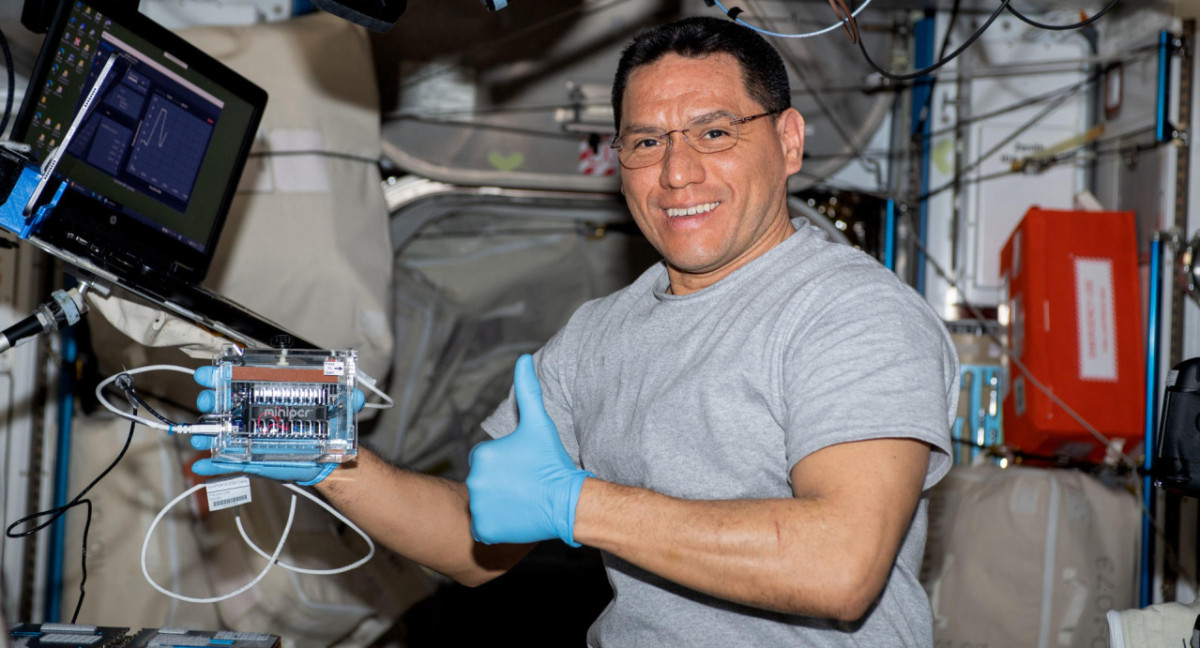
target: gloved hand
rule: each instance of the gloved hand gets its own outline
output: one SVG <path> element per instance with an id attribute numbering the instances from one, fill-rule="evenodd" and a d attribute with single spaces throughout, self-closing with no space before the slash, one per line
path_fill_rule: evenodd
<path id="1" fill-rule="evenodd" d="M 282 481 L 292 481 L 303 486 L 311 486 L 321 481 L 337 467 L 337 463 L 299 462 L 223 462 L 205 458 L 193 463 L 192 470 L 198 475 L 206 476 L 236 473 L 242 473 Z M 194 381 L 208 389 L 201 391 L 197 398 L 197 406 L 201 412 L 212 412 L 216 403 L 216 397 L 211 388 L 215 387 L 215 366 L 203 366 L 194 371 Z M 191 435 L 190 444 L 197 450 L 210 450 L 213 440 L 212 436 L 200 435 Z M 353 404 L 356 412 L 361 410 L 365 402 L 365 395 L 357 388 L 354 393 Z"/>
<path id="2" fill-rule="evenodd" d="M 581 546 L 572 538 L 578 499 L 585 477 L 596 476 L 575 466 L 562 445 L 556 426 L 545 411 L 540 387 L 530 355 L 523 355 L 517 360 L 514 378 L 514 388 L 520 421 L 515 431 L 506 437 L 480 443 L 473 448 L 469 456 L 470 470 L 466 483 L 469 493 L 472 536 L 485 544 L 506 543 L 526 543 L 557 538 L 574 547 Z"/>

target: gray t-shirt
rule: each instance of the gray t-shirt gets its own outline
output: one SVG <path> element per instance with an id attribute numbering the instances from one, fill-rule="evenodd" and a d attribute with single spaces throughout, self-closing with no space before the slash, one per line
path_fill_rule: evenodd
<path id="1" fill-rule="evenodd" d="M 925 301 L 875 260 L 850 247 L 829 242 L 818 229 L 798 219 L 796 234 L 707 289 L 679 297 L 665 292 L 669 284 L 664 264 L 656 264 L 625 289 L 582 305 L 559 333 L 534 355 L 547 409 L 572 460 L 602 479 L 688 499 L 791 498 L 790 469 L 805 456 L 830 445 L 863 439 L 903 437 L 921 440 L 934 447 L 924 486 L 932 487 L 950 469 L 949 430 L 955 414 L 958 385 L 957 355 L 942 323 Z M 615 599 L 588 631 L 591 646 L 932 646 L 932 612 L 918 578 L 926 536 L 926 505 L 922 499 L 881 598 L 863 620 L 853 624 L 768 612 L 718 599 L 672 583 L 605 552 L 604 560 Z M 512 394 L 482 425 L 494 437 L 514 430 L 517 414 Z"/>

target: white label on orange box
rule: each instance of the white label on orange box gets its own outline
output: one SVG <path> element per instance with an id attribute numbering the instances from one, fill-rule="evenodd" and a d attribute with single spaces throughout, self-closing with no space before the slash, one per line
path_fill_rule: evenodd
<path id="1" fill-rule="evenodd" d="M 1079 375 L 1082 380 L 1117 381 L 1116 336 L 1112 260 L 1097 258 L 1075 258 L 1075 282 L 1078 331 Z"/>

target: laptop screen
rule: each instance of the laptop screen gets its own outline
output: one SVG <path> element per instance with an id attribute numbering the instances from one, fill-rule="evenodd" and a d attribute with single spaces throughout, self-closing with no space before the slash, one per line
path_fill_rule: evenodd
<path id="1" fill-rule="evenodd" d="M 267 99 L 264 91 L 146 17 L 105 0 L 64 0 L 43 46 L 14 129 L 13 139 L 32 145 L 36 161 L 41 163 L 60 145 L 109 59 L 114 61 L 54 171 L 53 183 L 41 200 L 47 200 L 61 179 L 68 189 L 35 236 L 143 288 L 154 289 L 168 282 L 198 283 L 205 275 Z"/>

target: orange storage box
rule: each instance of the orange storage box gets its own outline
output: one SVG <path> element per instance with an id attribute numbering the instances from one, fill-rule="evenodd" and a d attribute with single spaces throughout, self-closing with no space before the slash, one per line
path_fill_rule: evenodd
<path id="1" fill-rule="evenodd" d="M 1029 373 L 1102 434 L 1129 449 L 1141 441 L 1144 424 L 1144 345 L 1139 285 L 1137 245 L 1134 212 L 1082 212 L 1049 210 L 1033 207 L 1027 212 L 1001 251 L 1002 319 L 1011 355 L 1027 369 L 1006 358 L 1004 365 L 1003 433 L 1006 444 L 1036 455 L 1059 455 L 1099 462 L 1105 455 L 1105 446 L 1031 381 Z"/>

